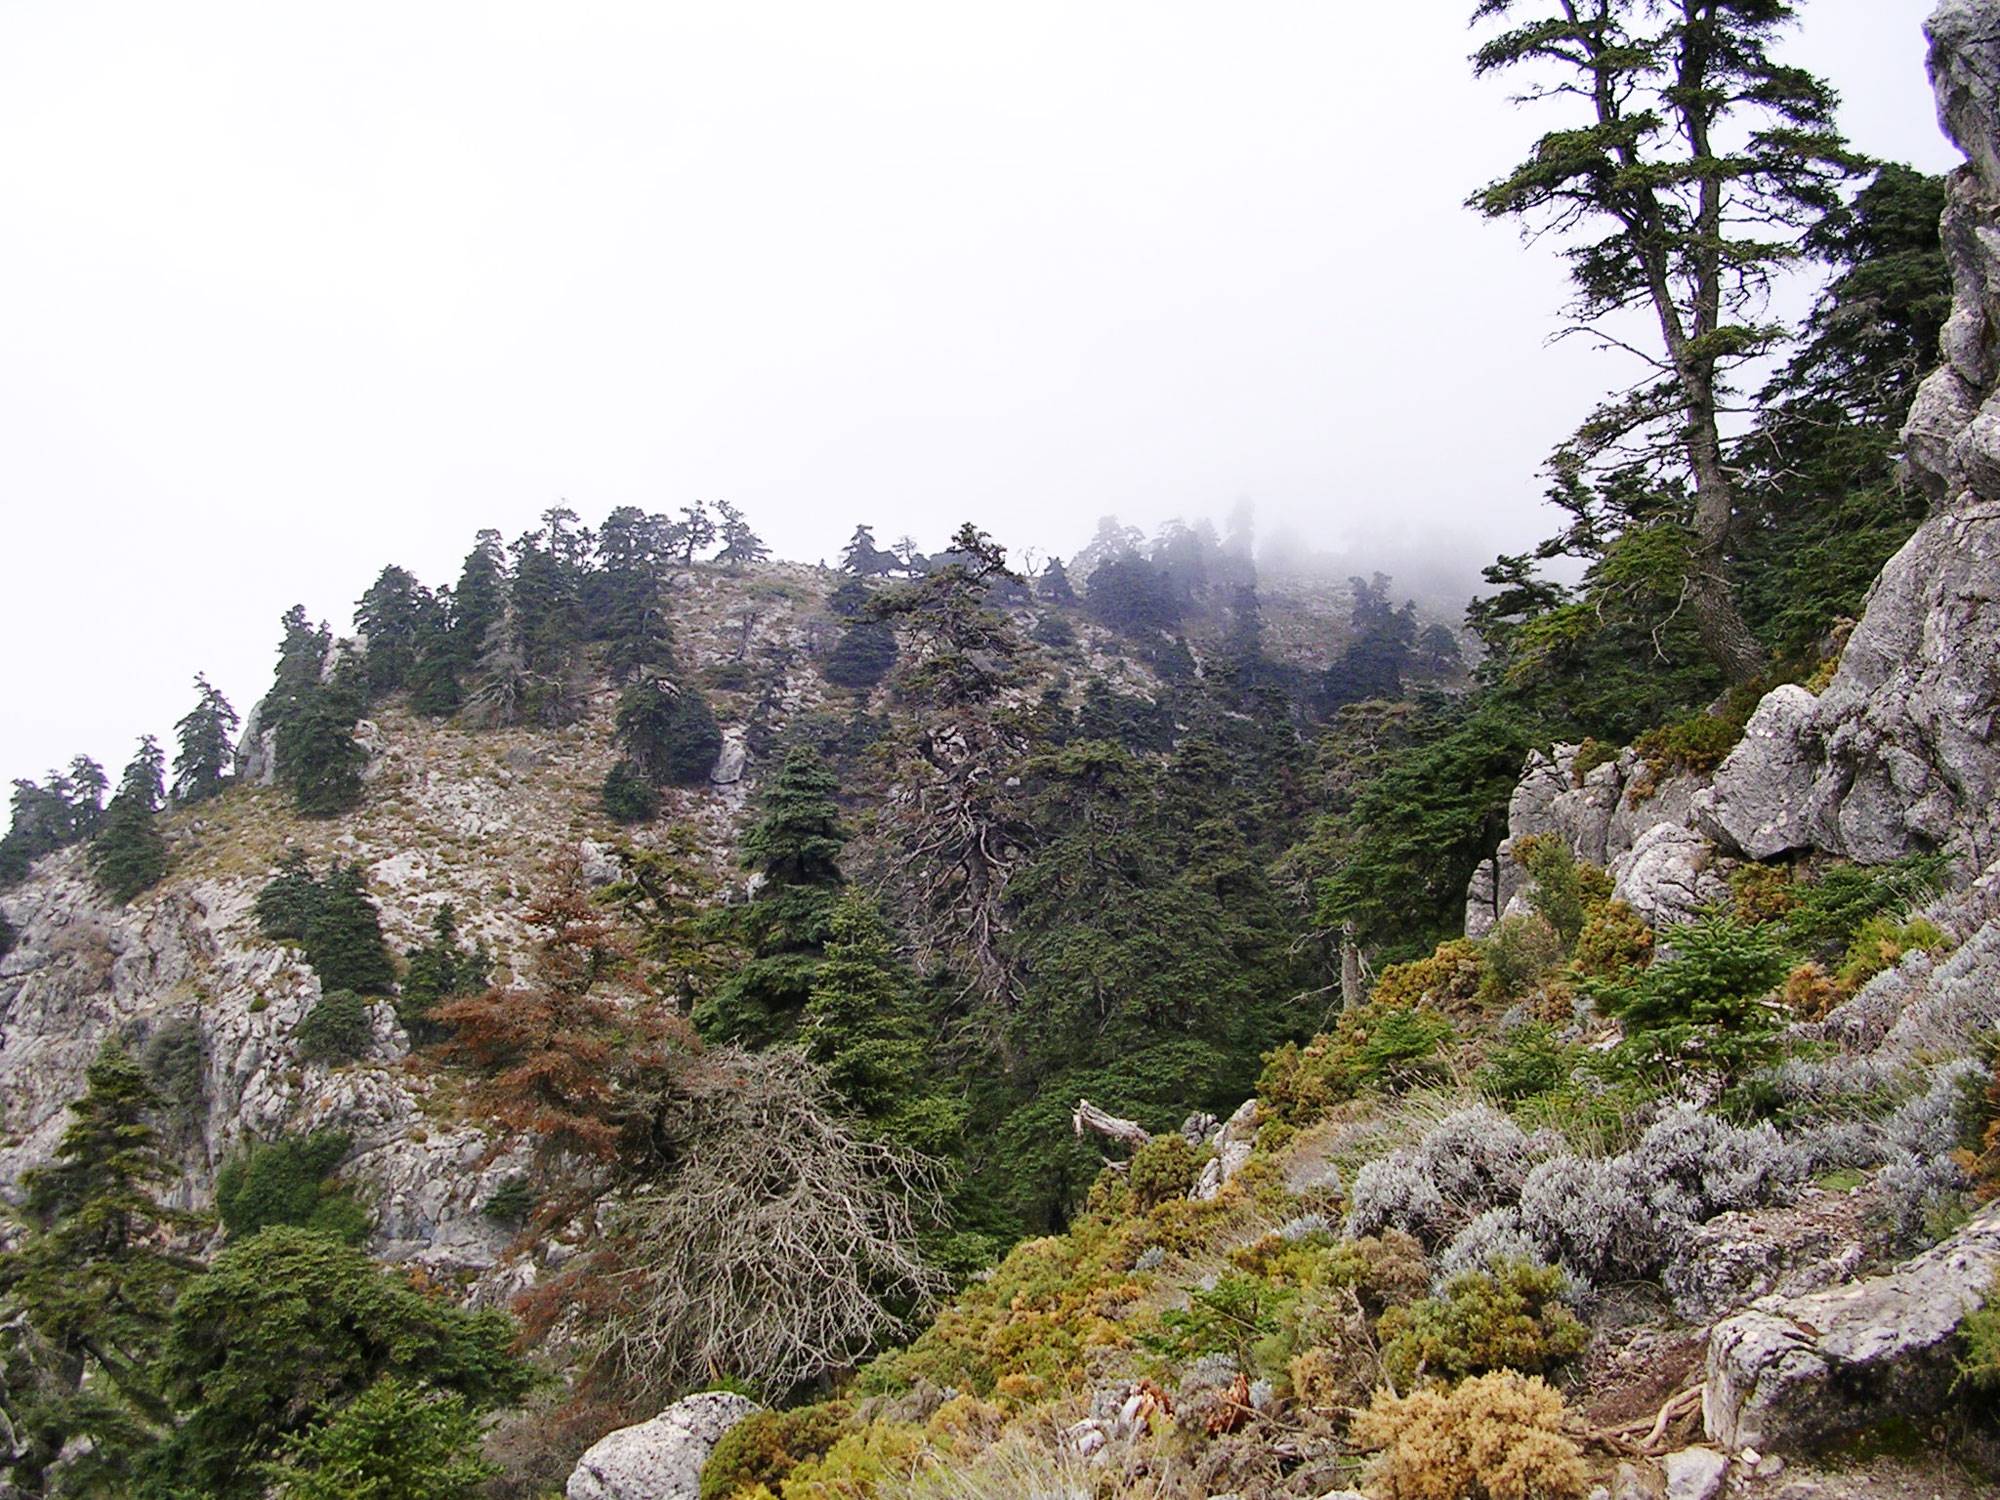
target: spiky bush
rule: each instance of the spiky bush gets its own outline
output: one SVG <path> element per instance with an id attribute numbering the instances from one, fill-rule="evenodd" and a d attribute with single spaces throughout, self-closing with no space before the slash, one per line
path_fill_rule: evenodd
<path id="1" fill-rule="evenodd" d="M 1135 1153 L 1129 1165 L 1127 1176 L 1135 1209 L 1144 1212 L 1170 1199 L 1185 1198 L 1194 1185 L 1200 1169 L 1197 1150 L 1180 1134 L 1166 1134 L 1155 1137 Z"/>
<path id="2" fill-rule="evenodd" d="M 1961 1203 L 1968 1181 L 1960 1165 L 1949 1157 L 1925 1158 L 1905 1153 L 1893 1156 L 1877 1175 L 1875 1181 L 1889 1229 L 1899 1247 L 1912 1250 L 1937 1242 L 1950 1227 L 1950 1219 Z"/>
<path id="3" fill-rule="evenodd" d="M 1370 1476 L 1371 1492 L 1385 1500 L 1579 1500 L 1588 1490 L 1588 1474 L 1576 1445 L 1563 1435 L 1564 1402 L 1542 1379 L 1503 1371 L 1472 1378 L 1447 1393 L 1431 1387 L 1401 1398 L 1384 1389 L 1354 1421 L 1351 1435 L 1364 1447 L 1379 1451 Z"/>
<path id="4" fill-rule="evenodd" d="M 1580 1352 L 1588 1340 L 1587 1330 L 1562 1302 L 1570 1287 L 1562 1271 L 1531 1260 L 1501 1261 L 1491 1270 L 1472 1270 L 1452 1279 L 1441 1294 L 1386 1311 L 1377 1325 L 1383 1370 L 1398 1388 L 1407 1389 L 1424 1378 L 1452 1381 L 1502 1368 L 1535 1374 Z"/>
<path id="5" fill-rule="evenodd" d="M 1673 1108 L 1648 1129 L 1628 1158 L 1638 1183 L 1656 1216 L 1696 1224 L 1725 1211 L 1752 1208 L 1785 1199 L 1806 1175 L 1806 1156 L 1783 1140 L 1768 1122 L 1746 1130 L 1687 1105 Z"/>

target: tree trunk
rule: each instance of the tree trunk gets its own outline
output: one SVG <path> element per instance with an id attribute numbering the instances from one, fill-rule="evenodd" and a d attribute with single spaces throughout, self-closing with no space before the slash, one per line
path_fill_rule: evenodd
<path id="1" fill-rule="evenodd" d="M 1340 987 L 1343 1011 L 1355 1010 L 1363 1002 L 1360 952 L 1356 942 L 1355 926 L 1351 920 L 1342 925 L 1340 961 Z"/>

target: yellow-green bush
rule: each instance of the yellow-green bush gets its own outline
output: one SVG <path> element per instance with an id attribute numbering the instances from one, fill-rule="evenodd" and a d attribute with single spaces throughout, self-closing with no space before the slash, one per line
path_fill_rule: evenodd
<path id="1" fill-rule="evenodd" d="M 1200 1169 L 1199 1153 L 1186 1139 L 1176 1133 L 1155 1137 L 1135 1153 L 1130 1162 L 1127 1175 L 1134 1207 L 1144 1212 L 1165 1201 L 1185 1197 L 1194 1185 Z"/>
<path id="2" fill-rule="evenodd" d="M 1467 939 L 1453 939 L 1440 944 L 1431 956 L 1406 963 L 1387 966 L 1379 973 L 1370 998 L 1374 1004 L 1407 1007 L 1422 1003 L 1443 1009 L 1456 1002 L 1467 1002 L 1478 996 L 1483 969 L 1480 945 Z"/>
<path id="3" fill-rule="evenodd" d="M 1586 1329 L 1560 1300 L 1566 1282 L 1561 1270 L 1512 1261 L 1493 1272 L 1471 1272 L 1452 1279 L 1442 1297 L 1427 1297 L 1406 1306 L 1388 1308 L 1376 1327 L 1384 1370 L 1396 1385 L 1406 1389 L 1423 1377 L 1452 1381 L 1504 1367 L 1535 1374 L 1581 1351 L 1587 1341 Z"/>
<path id="4" fill-rule="evenodd" d="M 1877 915 L 1864 921 L 1850 943 L 1835 979 L 1836 987 L 1843 996 L 1852 995 L 1877 974 L 1893 966 L 1911 951 L 1941 952 L 1950 947 L 1950 940 L 1935 924 L 1922 917 L 1899 923 L 1887 916 Z"/>
<path id="5" fill-rule="evenodd" d="M 936 1462 L 923 1428 L 909 1423 L 877 1422 L 839 1437 L 823 1455 L 800 1462 L 784 1480 L 779 1492 L 783 1500 L 870 1500 L 884 1481 L 907 1479 Z"/>
<path id="6" fill-rule="evenodd" d="M 1503 1371 L 1470 1379 L 1449 1392 L 1429 1387 L 1402 1398 L 1383 1390 L 1354 1421 L 1352 1435 L 1362 1446 L 1379 1452 L 1370 1477 L 1371 1492 L 1384 1500 L 1578 1500 L 1588 1491 L 1588 1474 L 1577 1448 L 1562 1432 L 1564 1409 L 1561 1397 L 1540 1379 Z"/>
<path id="7" fill-rule="evenodd" d="M 1740 921 L 1760 923 L 1781 920 L 1799 904 L 1790 870 L 1782 866 L 1745 864 L 1732 871 L 1729 881 L 1733 911 Z"/>
<path id="8" fill-rule="evenodd" d="M 1487 1003 L 1500 1003 L 1527 995 L 1543 977 L 1562 965 L 1568 955 L 1564 941 L 1553 925 L 1539 913 L 1503 917 L 1494 927 L 1483 945 L 1484 970 L 1480 998 Z"/>
<path id="9" fill-rule="evenodd" d="M 1332 1033 L 1319 1035 L 1303 1046 L 1289 1043 L 1266 1056 L 1257 1091 L 1261 1105 L 1278 1121 L 1295 1125 L 1308 1123 L 1341 1102 L 1369 1088 L 1399 1089 L 1436 1075 L 1441 1069 L 1441 1051 L 1454 1037 L 1448 1018 L 1430 1007 L 1371 1003 L 1344 1012 Z"/>
<path id="10" fill-rule="evenodd" d="M 729 1430 L 711 1452 L 701 1472 L 700 1500 L 726 1500 L 762 1485 L 774 1489 L 802 1462 L 823 1456 L 856 1423 L 850 1403 L 832 1402 L 789 1410 L 754 1412 Z"/>
<path id="11" fill-rule="evenodd" d="M 1607 900 L 1593 905 L 1587 913 L 1573 951 L 1572 968 L 1579 977 L 1611 978 L 1646 965 L 1651 959 L 1655 940 L 1652 930 L 1630 905 L 1621 900 Z"/>

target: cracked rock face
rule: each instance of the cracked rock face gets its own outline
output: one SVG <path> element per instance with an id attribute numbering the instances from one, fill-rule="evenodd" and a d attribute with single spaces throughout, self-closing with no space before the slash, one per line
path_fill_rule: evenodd
<path id="1" fill-rule="evenodd" d="M 702 1467 L 716 1444 L 732 1427 L 759 1408 L 741 1394 L 708 1391 L 676 1402 L 650 1421 L 613 1431 L 585 1453 L 566 1483 L 565 1500 L 698 1500 Z"/>
<path id="2" fill-rule="evenodd" d="M 1795 1298 L 1772 1297 L 1716 1325 L 1710 1336 L 1703 1416 L 1709 1437 L 1727 1447 L 1782 1451 L 1819 1447 L 1898 1415 L 1920 1416 L 1946 1401 L 1955 1375 L 1958 1324 L 1985 1299 L 2000 1264 L 2000 1206 L 1990 1207 L 1948 1240 L 1887 1274 Z"/>

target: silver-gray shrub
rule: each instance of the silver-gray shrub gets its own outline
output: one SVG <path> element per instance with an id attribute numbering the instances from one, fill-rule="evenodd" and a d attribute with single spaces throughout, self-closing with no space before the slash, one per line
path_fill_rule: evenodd
<path id="1" fill-rule="evenodd" d="M 1934 1070 L 1924 1091 L 1909 1099 L 1884 1123 L 1883 1134 L 1891 1146 L 1921 1158 L 1943 1157 L 1959 1146 L 1978 1114 L 1981 1093 L 1992 1075 L 1974 1058 L 1961 1057 Z"/>
<path id="2" fill-rule="evenodd" d="M 1648 1276 L 1662 1264 L 1671 1246 L 1642 1192 L 1634 1170 L 1625 1158 L 1609 1159 L 1563 1156 L 1541 1163 L 1528 1175 L 1520 1202 L 1520 1224 L 1548 1262 L 1561 1264 L 1571 1275 L 1591 1284 Z"/>
<path id="3" fill-rule="evenodd" d="M 1738 1127 L 1690 1106 L 1676 1106 L 1654 1123 L 1627 1157 L 1641 1192 L 1658 1218 L 1697 1224 L 1725 1211 L 1753 1208 L 1787 1199 L 1808 1173 L 1807 1154 L 1785 1141 L 1768 1122 L 1749 1128 Z"/>
<path id="4" fill-rule="evenodd" d="M 1535 1159 L 1530 1139 L 1510 1117 L 1483 1102 L 1458 1111 L 1442 1120 L 1426 1135 L 1418 1149 L 1418 1160 L 1445 1202 L 1464 1218 L 1493 1207 L 1516 1202 Z"/>
<path id="5" fill-rule="evenodd" d="M 1440 1290 L 1459 1276 L 1472 1272 L 1492 1272 L 1499 1264 L 1510 1261 L 1546 1264 L 1543 1246 L 1525 1228 L 1520 1210 L 1514 1207 L 1490 1209 L 1477 1216 L 1456 1235 L 1440 1256 L 1433 1285 Z"/>
<path id="6" fill-rule="evenodd" d="M 1400 1148 L 1364 1166 L 1357 1172 L 1352 1189 L 1348 1233 L 1355 1238 L 1379 1234 L 1386 1229 L 1401 1229 L 1430 1246 L 1448 1232 L 1455 1215 L 1433 1182 L 1418 1149 Z"/>
<path id="7" fill-rule="evenodd" d="M 1319 1214 L 1306 1214 L 1294 1218 L 1281 1225 L 1277 1232 L 1279 1237 L 1290 1243 L 1296 1243 L 1316 1235 L 1332 1236 L 1337 1232 L 1324 1216 Z"/>
<path id="8" fill-rule="evenodd" d="M 1967 1182 L 1955 1160 L 1947 1155 L 1927 1158 L 1903 1152 L 1891 1158 L 1874 1179 L 1892 1231 L 1899 1247 L 1911 1251 L 1935 1242 L 1934 1226 L 1939 1213 L 1955 1203 Z"/>

